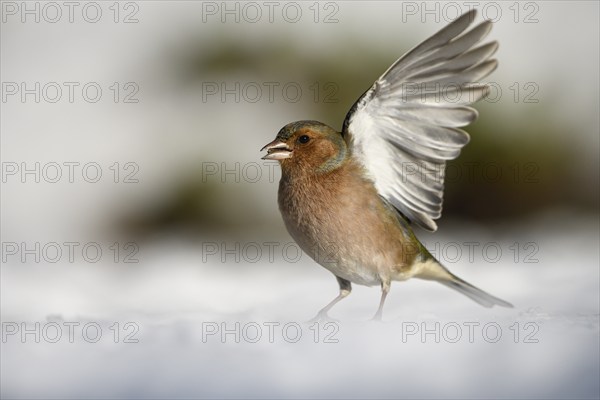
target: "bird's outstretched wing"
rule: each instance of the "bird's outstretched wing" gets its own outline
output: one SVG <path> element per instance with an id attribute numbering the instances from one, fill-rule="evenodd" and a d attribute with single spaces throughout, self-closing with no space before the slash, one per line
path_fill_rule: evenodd
<path id="1" fill-rule="evenodd" d="M 491 21 L 485 21 L 463 34 L 475 18 L 476 10 L 466 13 L 398 59 L 351 108 L 344 121 L 343 133 L 351 147 L 353 156 L 361 162 L 373 180 L 380 195 L 411 221 L 429 230 L 435 231 L 438 225 L 433 221 L 441 216 L 444 182 L 445 162 L 458 156 L 462 147 L 469 142 L 469 135 L 459 128 L 469 124 L 477 118 L 477 111 L 466 106 L 488 95 L 488 86 L 477 82 L 491 73 L 497 67 L 497 61 L 490 58 L 499 47 L 496 41 L 474 47 L 491 31 Z"/>

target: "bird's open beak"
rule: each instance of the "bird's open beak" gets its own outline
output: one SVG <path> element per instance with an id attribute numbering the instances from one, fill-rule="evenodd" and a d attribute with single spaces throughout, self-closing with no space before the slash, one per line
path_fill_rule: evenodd
<path id="1" fill-rule="evenodd" d="M 261 151 L 267 150 L 267 155 L 261 158 L 264 160 L 281 160 L 286 159 L 291 157 L 292 151 L 285 142 L 278 139 L 277 139 L 264 146 Z"/>

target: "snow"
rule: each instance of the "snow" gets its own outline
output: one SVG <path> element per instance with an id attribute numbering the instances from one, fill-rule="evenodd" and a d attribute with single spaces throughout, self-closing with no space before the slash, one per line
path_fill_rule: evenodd
<path id="1" fill-rule="evenodd" d="M 445 233 L 427 236 L 426 243 L 462 242 L 473 236 L 481 243 L 495 242 L 505 251 L 514 240 L 539 237 L 538 263 L 517 263 L 509 252 L 496 263 L 484 263 L 476 252 L 472 263 L 465 257 L 447 265 L 456 273 L 480 287 L 515 304 L 514 309 L 480 307 L 463 296 L 435 283 L 415 280 L 393 284 L 381 323 L 369 321 L 379 301 L 379 289 L 354 286 L 353 293 L 330 312 L 337 321 L 312 323 L 306 322 L 338 292 L 333 276 L 304 256 L 297 262 L 287 262 L 278 254 L 271 263 L 265 256 L 259 263 L 222 261 L 220 255 L 209 258 L 196 246 L 185 246 L 172 239 L 146 243 L 144 257 L 138 264 L 101 264 L 62 265 L 6 263 L 2 268 L 2 398 L 597 398 L 599 394 L 598 242 L 597 227 L 581 218 L 555 235 L 538 228 L 516 230 L 518 234 L 503 231 L 500 238 L 472 228 L 450 237 Z M 34 331 L 38 322 L 39 344 L 33 332 L 21 337 L 24 328 Z M 56 341 L 57 325 L 63 335 Z"/>

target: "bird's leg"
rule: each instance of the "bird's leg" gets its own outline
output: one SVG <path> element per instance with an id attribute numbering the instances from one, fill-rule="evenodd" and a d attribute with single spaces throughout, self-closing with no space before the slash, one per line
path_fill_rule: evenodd
<path id="1" fill-rule="evenodd" d="M 390 282 L 388 281 L 382 281 L 381 285 L 382 293 L 379 306 L 378 309 L 376 313 L 372 319 L 373 320 L 381 321 L 382 319 L 383 308 L 385 301 L 385 300 L 390 289 Z"/>
<path id="2" fill-rule="evenodd" d="M 335 298 L 322 309 L 318 313 L 314 318 L 309 321 L 312 322 L 322 320 L 329 320 L 328 312 L 333 306 L 346 297 L 351 293 L 351 285 L 350 281 L 344 279 L 336 276 L 340 289 L 339 295 Z"/>

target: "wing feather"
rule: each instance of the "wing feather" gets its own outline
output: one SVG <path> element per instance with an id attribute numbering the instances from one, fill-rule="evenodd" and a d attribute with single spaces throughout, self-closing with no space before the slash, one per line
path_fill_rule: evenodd
<path id="1" fill-rule="evenodd" d="M 496 69 L 497 61 L 491 58 L 498 48 L 498 42 L 476 45 L 490 33 L 492 22 L 485 21 L 468 30 L 477 12 L 472 9 L 398 59 L 351 108 L 344 122 L 343 132 L 351 147 L 353 156 L 360 161 L 373 181 L 380 195 L 411 221 L 429 230 L 437 230 L 435 220 L 441 216 L 446 162 L 459 156 L 461 150 L 469 141 L 469 135 L 459 128 L 467 126 L 477 118 L 477 110 L 467 106 L 486 96 L 489 90 L 488 86 L 478 82 Z"/>

